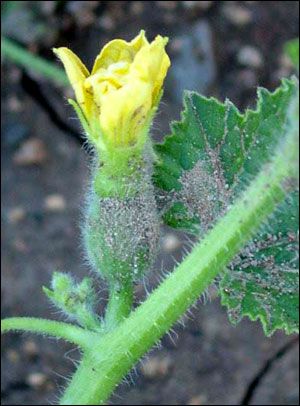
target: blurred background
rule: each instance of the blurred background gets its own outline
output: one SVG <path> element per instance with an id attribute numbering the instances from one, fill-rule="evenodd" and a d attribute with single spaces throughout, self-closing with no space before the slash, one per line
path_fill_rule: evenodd
<path id="1" fill-rule="evenodd" d="M 271 90 L 275 89 L 281 78 L 294 73 L 291 63 L 283 53 L 284 42 L 298 36 L 299 1 L 3 1 L 1 14 L 3 42 L 2 73 L 2 214 L 1 218 L 2 244 L 2 317 L 17 316 L 31 316 L 63 319 L 52 307 L 40 289 L 42 285 L 49 285 L 53 270 L 69 271 L 80 278 L 88 272 L 82 258 L 80 238 L 80 212 L 88 177 L 88 153 L 84 150 L 79 124 L 66 100 L 72 93 L 60 72 L 53 67 L 62 68 L 51 51 L 52 47 L 67 46 L 77 53 L 90 69 L 103 44 L 114 38 L 132 39 L 143 28 L 151 41 L 157 34 L 169 37 L 168 51 L 172 64 L 167 78 L 163 100 L 152 130 L 153 137 L 160 141 L 169 130 L 169 121 L 180 117 L 183 89 L 194 90 L 223 100 L 228 96 L 241 110 L 255 106 L 256 86 L 263 86 Z M 295 405 L 299 403 L 298 380 L 298 346 L 296 338 L 278 331 L 270 338 L 265 338 L 260 324 L 244 320 L 236 327 L 231 326 L 225 311 L 212 288 L 208 300 L 202 300 L 188 317 L 184 317 L 185 329 L 178 324 L 171 335 L 162 339 L 161 348 L 153 350 L 145 360 L 137 366 L 137 373 L 120 385 L 109 403 L 121 405 L 227 405 L 249 404 L 258 405 Z M 26 334 L 8 334 L 2 338 L 2 405 L 37 405 L 55 402 L 79 355 L 69 344 Z M 155 270 L 148 282 L 148 290 L 157 284 L 161 269 L 172 270 L 175 259 L 180 260 L 185 239 L 184 235 L 164 227 L 161 253 Z M 143 285 L 136 287 L 136 303 L 145 296 Z M 101 297 L 100 310 L 105 304 L 106 291 L 104 284 L 100 282 Z M 259 378 L 259 372 L 265 368 L 267 372 Z M 253 393 L 245 400 L 246 392 Z M 257 382 L 250 386 L 257 375 Z"/>

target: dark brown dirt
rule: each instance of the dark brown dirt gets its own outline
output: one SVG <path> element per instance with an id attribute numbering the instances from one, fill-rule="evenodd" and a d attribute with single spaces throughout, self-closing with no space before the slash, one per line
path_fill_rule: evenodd
<path id="1" fill-rule="evenodd" d="M 169 51 L 172 62 L 161 111 L 156 119 L 153 132 L 158 140 L 167 131 L 169 121 L 179 116 L 182 89 L 187 86 L 222 99 L 228 97 L 242 109 L 255 104 L 255 89 L 258 84 L 273 90 L 278 84 L 279 76 L 291 74 L 292 68 L 282 56 L 282 48 L 285 41 L 298 35 L 298 1 L 181 2 L 141 2 L 137 1 L 83 2 L 28 2 L 30 7 L 38 8 L 37 15 L 49 30 L 48 35 L 27 40 L 23 37 L 23 43 L 43 56 L 53 59 L 49 47 L 66 44 L 76 51 L 90 66 L 95 55 L 104 43 L 115 37 L 132 38 L 140 28 L 145 28 L 150 39 L 158 33 L 170 36 Z M 53 269 L 68 271 L 79 277 L 86 274 L 80 246 L 80 213 L 87 176 L 87 155 L 76 139 L 53 124 L 47 112 L 36 102 L 37 92 L 19 69 L 5 61 L 3 68 L 2 109 L 2 263 L 2 317 L 27 316 L 62 318 L 51 306 L 41 290 L 41 285 L 49 285 Z M 110 403 L 122 405 L 238 405 L 252 379 L 267 359 L 292 338 L 279 331 L 270 338 L 265 338 L 260 324 L 245 320 L 235 328 L 230 325 L 226 312 L 212 289 L 211 300 L 205 305 L 199 303 L 192 316 L 185 320 L 185 328 L 175 325 L 175 333 L 162 339 L 161 348 L 153 350 L 137 369 L 137 375 L 119 387 Z M 7 334 L 2 338 L 2 405 L 36 405 L 54 402 L 74 369 L 71 359 L 78 359 L 78 353 L 68 344 L 26 334 Z M 298 347 L 294 346 L 284 357 L 276 362 L 257 388 L 251 404 L 262 405 L 295 405 L 299 403 L 298 384 Z M 68 125 L 78 130 L 77 122 L 68 119 L 73 114 L 62 98 L 62 90 L 35 74 L 29 73 L 56 112 Z M 38 159 L 33 153 L 33 164 L 25 165 L 16 162 L 16 155 L 25 142 L 34 139 L 41 140 L 47 156 Z M 180 250 L 174 246 L 174 251 L 163 251 L 158 262 L 158 270 L 162 260 L 166 269 L 173 269 L 172 255 L 180 259 Z M 192 37 L 197 43 L 188 54 L 184 53 L 185 40 Z M 170 239 L 173 231 L 165 229 L 163 235 Z M 245 59 L 242 50 L 250 46 L 250 53 Z M 142 287 L 137 288 L 137 298 L 142 296 Z M 48 3 L 59 3 L 56 10 Z M 148 284 L 156 284 L 154 275 Z"/>

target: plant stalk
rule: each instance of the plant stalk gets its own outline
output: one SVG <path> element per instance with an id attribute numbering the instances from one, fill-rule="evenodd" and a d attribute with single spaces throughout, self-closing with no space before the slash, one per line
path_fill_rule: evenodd
<path id="1" fill-rule="evenodd" d="M 216 277 L 250 239 L 276 207 L 286 196 L 297 175 L 296 168 L 299 155 L 297 133 L 292 133 L 279 148 L 269 165 L 265 166 L 257 177 L 225 215 L 208 234 L 192 251 L 185 259 L 148 298 L 145 302 L 141 305 L 124 321 L 112 331 L 106 334 L 90 345 L 89 350 L 85 352 L 82 361 L 59 404 L 63 405 L 88 405 L 105 404 L 112 392 L 121 380 L 141 357 L 161 338 L 178 319 L 196 300 L 213 281 Z"/>
<path id="2" fill-rule="evenodd" d="M 120 324 L 124 319 L 128 317 L 130 313 L 132 308 L 133 298 L 133 286 L 131 283 L 127 283 L 124 287 L 118 287 L 118 283 L 111 283 L 109 301 L 107 307 L 105 319 L 104 324 L 104 328 L 106 332 L 112 330 Z"/>
<path id="3" fill-rule="evenodd" d="M 68 85 L 69 83 L 65 73 L 61 68 L 59 68 L 52 63 L 34 54 L 18 44 L 14 41 L 7 38 L 1 35 L 1 54 L 23 68 L 37 71 L 46 77 L 50 79 L 55 80 L 58 84 L 63 85 Z"/>
<path id="4" fill-rule="evenodd" d="M 94 337 L 94 333 L 87 331 L 80 327 L 67 323 L 44 319 L 40 318 L 28 317 L 11 317 L 13 318 L 8 318 L 1 321 L 1 332 L 3 333 L 9 331 L 22 331 L 39 333 L 66 340 L 79 346 L 84 349 L 89 341 Z"/>

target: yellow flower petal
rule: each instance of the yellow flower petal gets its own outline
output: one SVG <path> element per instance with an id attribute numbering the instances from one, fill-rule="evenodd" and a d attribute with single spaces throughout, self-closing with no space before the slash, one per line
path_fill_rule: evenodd
<path id="1" fill-rule="evenodd" d="M 162 38 L 161 36 L 157 36 L 153 42 L 150 45 L 143 48 L 139 51 L 131 67 L 132 71 L 132 75 L 139 76 L 142 80 L 151 81 L 153 85 L 152 101 L 154 105 L 161 88 L 168 69 L 170 65 L 170 61 L 168 56 L 165 51 L 165 46 L 168 40 L 167 38 Z"/>
<path id="2" fill-rule="evenodd" d="M 148 44 L 148 42 L 145 36 L 145 31 L 141 30 L 140 34 L 136 37 L 129 43 L 126 41 L 119 39 L 114 40 L 105 45 L 96 59 L 92 71 L 92 75 L 96 73 L 101 68 L 107 69 L 110 65 L 122 61 L 130 63 L 132 62 L 137 52 L 144 46 Z"/>
<path id="3" fill-rule="evenodd" d="M 61 47 L 53 50 L 60 59 L 64 66 L 69 80 L 75 92 L 76 98 L 78 103 L 82 109 L 85 114 L 88 120 L 91 116 L 93 101 L 93 96 L 85 89 L 84 84 L 85 79 L 89 76 L 89 72 L 79 58 L 69 49 L 65 47 Z"/>
<path id="4" fill-rule="evenodd" d="M 149 45 L 149 43 L 145 35 L 145 31 L 143 30 L 141 30 L 138 36 L 137 36 L 130 42 L 130 46 L 137 52 L 143 47 L 147 45 Z"/>
<path id="5" fill-rule="evenodd" d="M 152 43 L 147 42 L 143 29 L 130 43 L 120 39 L 113 40 L 106 45 L 96 59 L 91 75 L 76 55 L 66 48 L 60 48 L 55 51 L 62 61 L 76 94 L 77 101 L 80 105 L 90 127 L 90 138 L 100 151 L 123 147 L 130 147 L 134 145 L 143 145 L 154 112 L 157 105 L 163 82 L 171 62 L 165 50 L 168 39 L 158 35 Z"/>
<path id="6" fill-rule="evenodd" d="M 137 142 L 140 133 L 148 117 L 151 106 L 151 96 L 152 88 L 149 83 L 139 81 L 134 79 L 128 84 L 116 91 L 107 93 L 103 98 L 100 119 L 100 125 L 104 134 L 115 147 L 120 146 L 129 146 L 133 145 Z"/>

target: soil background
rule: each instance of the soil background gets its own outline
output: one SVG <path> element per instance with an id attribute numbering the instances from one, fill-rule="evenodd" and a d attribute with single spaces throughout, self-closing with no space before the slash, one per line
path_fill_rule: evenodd
<path id="1" fill-rule="evenodd" d="M 282 52 L 285 41 L 298 36 L 299 5 L 296 1 L 26 1 L 22 2 L 2 2 L 2 32 L 41 57 L 56 62 L 50 48 L 64 45 L 74 50 L 90 68 L 102 45 L 114 38 L 132 39 L 143 27 L 151 40 L 158 34 L 169 36 L 168 52 L 172 62 L 161 107 L 152 130 L 153 137 L 159 141 L 169 130 L 169 121 L 180 117 L 183 89 L 195 90 L 224 100 L 228 96 L 241 110 L 255 106 L 256 86 L 263 86 L 273 91 L 282 77 L 291 75 L 293 68 Z M 84 147 L 79 125 L 65 99 L 73 94 L 33 71 L 25 71 L 5 59 L 2 63 L 2 214 L 1 218 L 2 244 L 2 302 L 1 317 L 30 316 L 64 319 L 51 305 L 41 290 L 42 285 L 49 286 L 53 270 L 68 271 L 80 278 L 88 272 L 82 256 L 80 237 L 80 223 L 83 191 L 87 186 L 89 156 Z M 123 405 L 239 405 L 255 375 L 280 348 L 295 338 L 278 331 L 270 338 L 265 338 L 260 324 L 244 320 L 235 328 L 231 325 L 215 291 L 211 289 L 208 300 L 201 300 L 184 321 L 185 327 L 176 324 L 173 332 L 161 340 L 161 346 L 151 351 L 111 398 L 110 404 Z M 3 405 L 41 405 L 55 402 L 70 375 L 79 356 L 74 347 L 61 341 L 25 334 L 8 334 L 2 337 L 2 361 L 1 396 Z M 298 380 L 298 345 L 294 344 L 281 358 L 274 362 L 266 375 L 258 383 L 250 404 L 257 405 L 295 405 L 299 403 Z M 175 260 L 180 260 L 186 236 L 164 227 L 160 257 L 148 282 L 149 291 L 157 285 L 161 269 L 172 270 Z M 104 282 L 100 281 L 101 301 L 99 311 L 103 309 L 107 292 Z M 136 289 L 136 304 L 146 295 L 141 284 Z"/>

